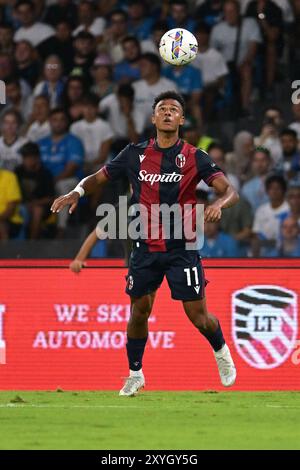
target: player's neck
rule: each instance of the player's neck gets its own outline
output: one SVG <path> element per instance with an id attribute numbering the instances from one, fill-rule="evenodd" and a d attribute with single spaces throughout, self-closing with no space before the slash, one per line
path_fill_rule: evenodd
<path id="1" fill-rule="evenodd" d="M 156 139 L 157 145 L 161 148 L 168 148 L 173 146 L 174 145 L 175 145 L 179 138 L 177 131 L 176 133 L 157 133 Z"/>

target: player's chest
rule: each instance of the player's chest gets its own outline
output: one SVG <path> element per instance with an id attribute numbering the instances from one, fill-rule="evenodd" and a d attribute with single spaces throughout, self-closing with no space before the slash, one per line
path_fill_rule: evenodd
<path id="1" fill-rule="evenodd" d="M 173 154 L 154 152 L 149 153 L 140 151 L 141 152 L 134 156 L 130 164 L 130 178 L 151 186 L 156 183 L 177 183 L 192 178 L 195 174 L 195 164 L 194 166 L 192 160 L 187 154 L 181 153 Z"/>

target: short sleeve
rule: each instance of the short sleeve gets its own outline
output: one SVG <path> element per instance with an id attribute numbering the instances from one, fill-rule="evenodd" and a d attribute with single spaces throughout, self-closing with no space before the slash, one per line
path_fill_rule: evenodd
<path id="1" fill-rule="evenodd" d="M 127 171 L 131 144 L 129 144 L 114 158 L 102 168 L 103 173 L 106 175 L 108 179 L 114 180 L 118 179 L 127 175 Z"/>
<path id="2" fill-rule="evenodd" d="M 216 178 L 224 175 L 223 171 L 222 171 L 205 151 L 201 150 L 196 150 L 196 162 L 198 170 L 199 181 L 202 180 L 208 185 L 211 186 L 212 181 Z"/>

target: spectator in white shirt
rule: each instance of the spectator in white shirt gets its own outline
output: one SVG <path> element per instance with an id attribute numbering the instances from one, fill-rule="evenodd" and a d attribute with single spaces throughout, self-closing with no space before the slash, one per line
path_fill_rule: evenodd
<path id="1" fill-rule="evenodd" d="M 47 39 L 55 34 L 55 30 L 50 26 L 41 22 L 35 21 L 35 6 L 33 1 L 29 0 L 21 0 L 17 2 L 15 7 L 16 15 L 22 26 L 17 30 L 14 36 L 15 43 L 21 40 L 27 40 L 35 47 L 37 46 Z"/>
<path id="2" fill-rule="evenodd" d="M 107 158 L 109 153 L 113 136 L 113 132 L 109 124 L 105 121 L 97 116 L 98 112 L 98 97 L 93 94 L 89 94 L 83 101 L 83 114 L 84 118 L 72 124 L 70 131 L 83 142 L 85 156 L 84 159 L 86 173 L 93 171 L 98 170 L 101 165 L 103 165 Z"/>
<path id="3" fill-rule="evenodd" d="M 19 151 L 22 146 L 26 141 L 26 139 L 19 136 L 22 119 L 20 113 L 14 110 L 7 110 L 4 115 L 2 119 L 1 126 L 0 149 L 1 167 L 7 170 L 14 171 L 16 167 L 20 164 L 22 160 Z"/>
<path id="4" fill-rule="evenodd" d="M 96 12 L 95 5 L 90 1 L 81 1 L 78 6 L 78 15 L 79 25 L 73 32 L 73 36 L 76 37 L 79 32 L 83 31 L 87 31 L 93 35 L 93 36 L 98 37 L 102 35 L 105 27 L 105 22 L 104 18 L 100 17 L 96 17 Z"/>
<path id="5" fill-rule="evenodd" d="M 210 28 L 204 23 L 196 25 L 195 34 L 198 44 L 198 53 L 196 58 L 193 62 L 194 67 L 198 68 L 201 72 L 204 86 L 203 92 L 204 114 L 206 120 L 212 119 L 214 107 L 217 98 L 223 90 L 225 85 L 225 78 L 228 73 L 228 68 L 224 59 L 221 53 L 215 49 L 209 46 L 210 38 Z"/>
<path id="6" fill-rule="evenodd" d="M 257 47 L 261 40 L 261 35 L 256 21 L 252 18 L 242 18 L 240 15 L 240 3 L 236 0 L 226 0 L 224 4 L 224 20 L 212 28 L 211 41 L 211 46 L 221 52 L 229 68 L 232 82 L 233 92 L 236 91 L 238 82 L 240 82 L 240 100 L 243 111 L 248 112 L 250 97 L 252 89 L 252 70 L 257 51 Z M 238 47 L 236 45 L 239 29 L 240 31 L 240 37 Z"/>
<path id="7" fill-rule="evenodd" d="M 99 104 L 100 111 L 106 114 L 109 123 L 114 133 L 115 139 L 121 140 L 127 139 L 132 142 L 136 143 L 138 140 L 144 129 L 145 123 L 144 114 L 139 110 L 137 108 L 134 101 L 134 90 L 131 84 L 123 84 L 118 87 L 117 93 L 113 93 L 102 99 Z"/>
<path id="8" fill-rule="evenodd" d="M 36 142 L 50 134 L 50 125 L 48 120 L 50 111 L 49 101 L 46 96 L 36 96 L 33 103 L 33 108 L 31 116 L 29 120 L 29 127 L 26 134 L 26 137 L 28 141 Z"/>
<path id="9" fill-rule="evenodd" d="M 289 205 L 285 198 L 287 187 L 286 181 L 282 176 L 276 175 L 272 175 L 267 178 L 265 185 L 267 193 L 270 201 L 262 205 L 256 210 L 255 215 L 253 229 L 255 236 L 253 240 L 253 252 L 254 256 L 269 256 L 273 251 L 279 239 L 281 223 L 287 215 L 289 211 Z"/>
<path id="10" fill-rule="evenodd" d="M 164 77 L 161 77 L 161 62 L 157 55 L 150 53 L 146 53 L 141 56 L 140 62 L 140 66 L 142 79 L 133 83 L 135 94 L 135 103 L 138 109 L 144 114 L 146 126 L 148 128 L 151 124 L 150 120 L 152 115 L 152 105 L 156 96 L 163 92 L 171 90 L 177 91 L 177 86 L 174 82 Z"/>

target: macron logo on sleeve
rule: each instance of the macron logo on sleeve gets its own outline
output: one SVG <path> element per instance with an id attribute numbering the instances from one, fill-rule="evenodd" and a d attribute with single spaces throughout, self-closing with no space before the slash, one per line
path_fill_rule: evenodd
<path id="1" fill-rule="evenodd" d="M 139 157 L 141 164 L 146 157 L 146 155 L 142 154 L 140 154 Z"/>

